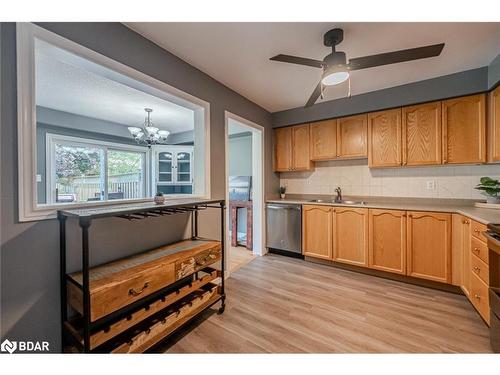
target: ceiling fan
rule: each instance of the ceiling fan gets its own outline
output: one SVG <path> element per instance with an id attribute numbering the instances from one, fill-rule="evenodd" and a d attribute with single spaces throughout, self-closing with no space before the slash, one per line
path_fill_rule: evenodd
<path id="1" fill-rule="evenodd" d="M 343 30 L 339 28 L 335 28 L 324 34 L 324 45 L 332 48 L 332 53 L 328 54 L 322 61 L 313 59 L 281 54 L 274 56 L 270 60 L 309 66 L 323 69 L 322 78 L 314 90 L 306 104 L 305 107 L 309 107 L 313 105 L 322 94 L 324 86 L 340 84 L 349 78 L 350 71 L 403 62 L 438 56 L 441 52 L 445 44 L 443 43 L 379 54 L 350 59 L 347 63 L 345 52 L 335 51 L 335 46 L 339 44 L 343 41 Z"/>

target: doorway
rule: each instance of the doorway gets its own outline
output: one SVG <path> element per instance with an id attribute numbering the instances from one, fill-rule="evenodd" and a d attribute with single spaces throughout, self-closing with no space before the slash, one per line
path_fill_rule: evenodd
<path id="1" fill-rule="evenodd" d="M 226 111 L 225 116 L 226 166 L 226 183 L 225 187 L 227 204 L 226 217 L 227 269 L 229 274 L 251 261 L 257 256 L 263 255 L 264 247 L 264 143 L 264 131 L 263 127 Z"/>

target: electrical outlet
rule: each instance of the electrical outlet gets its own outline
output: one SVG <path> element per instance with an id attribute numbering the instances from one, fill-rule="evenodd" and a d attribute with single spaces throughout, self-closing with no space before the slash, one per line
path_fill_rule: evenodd
<path id="1" fill-rule="evenodd" d="M 36 182 L 42 182 L 42 178 L 41 174 L 37 174 L 36 177 Z"/>
<path id="2" fill-rule="evenodd" d="M 436 186 L 436 184 L 435 180 L 429 180 L 426 182 L 426 186 L 427 190 L 435 190 Z"/>

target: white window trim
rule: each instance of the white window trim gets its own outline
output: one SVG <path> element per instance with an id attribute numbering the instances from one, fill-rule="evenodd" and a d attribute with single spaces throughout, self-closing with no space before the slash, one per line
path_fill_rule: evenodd
<path id="1" fill-rule="evenodd" d="M 44 204 L 50 206 L 55 204 L 55 197 L 55 144 L 60 143 L 71 144 L 77 146 L 94 146 L 106 150 L 114 150 L 136 152 L 144 155 L 142 168 L 143 172 L 143 184 L 142 189 L 146 197 L 140 198 L 112 200 L 113 203 L 122 203 L 134 201 L 138 199 L 145 199 L 151 197 L 150 177 L 151 163 L 151 154 L 147 148 L 138 146 L 90 139 L 56 134 L 52 133 L 46 133 L 46 199 L 48 203 Z M 107 181 L 107 156 L 106 156 L 103 164 L 105 181 Z M 58 207 L 62 205 L 74 205 L 74 203 L 57 203 Z M 107 201 L 98 201 L 104 203 Z M 43 207 L 43 204 L 38 205 Z"/>
<path id="2" fill-rule="evenodd" d="M 134 69 L 31 23 L 16 23 L 17 43 L 17 90 L 18 112 L 18 196 L 19 222 L 42 220 L 55 218 L 57 210 L 63 208 L 74 208 L 98 205 L 108 205 L 117 204 L 124 201 L 87 202 L 82 204 L 70 204 L 38 205 L 37 200 L 36 163 L 36 110 L 35 87 L 34 46 L 35 38 L 39 39 L 82 57 L 122 75 L 123 83 L 148 93 L 191 109 L 195 111 L 195 120 L 203 123 L 204 142 L 198 146 L 202 152 L 204 163 L 204 188 L 202 192 L 189 196 L 195 198 L 204 198 L 209 199 L 211 195 L 210 170 L 210 104 L 207 102 Z M 136 202 L 151 201 L 152 197 L 138 200 L 127 200 L 127 202 Z M 175 198 L 175 196 L 170 196 L 166 199 Z"/>

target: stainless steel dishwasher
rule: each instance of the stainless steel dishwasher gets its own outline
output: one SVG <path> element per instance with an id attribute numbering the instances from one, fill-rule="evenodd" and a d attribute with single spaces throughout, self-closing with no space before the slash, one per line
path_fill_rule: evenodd
<path id="1" fill-rule="evenodd" d="M 266 207 L 267 221 L 267 246 L 269 251 L 285 255 L 297 257 L 302 257 L 302 246 L 301 225 L 302 221 L 301 214 L 301 204 L 272 203 L 268 203 Z"/>

